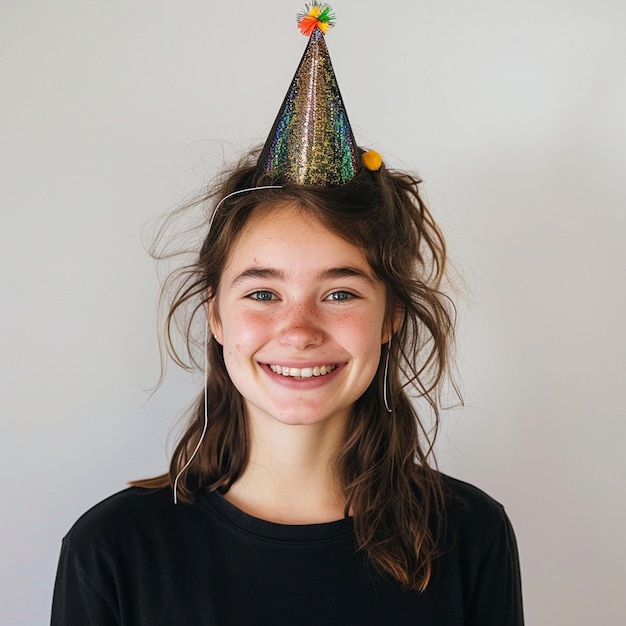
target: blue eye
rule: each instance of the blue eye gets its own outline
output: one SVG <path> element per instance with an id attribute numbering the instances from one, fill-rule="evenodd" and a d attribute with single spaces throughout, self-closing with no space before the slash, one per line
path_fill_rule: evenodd
<path id="1" fill-rule="evenodd" d="M 328 296 L 328 300 L 340 302 L 341 301 L 345 301 L 355 298 L 354 294 L 346 291 L 337 291 L 332 293 Z"/>
<path id="2" fill-rule="evenodd" d="M 252 293 L 248 295 L 249 298 L 260 301 L 269 301 L 273 300 L 275 296 L 272 292 L 264 290 L 260 290 Z"/>

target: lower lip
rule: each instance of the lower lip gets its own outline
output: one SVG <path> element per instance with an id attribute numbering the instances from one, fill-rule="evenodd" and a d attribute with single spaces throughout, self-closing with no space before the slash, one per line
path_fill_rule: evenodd
<path id="1" fill-rule="evenodd" d="M 298 389 L 313 389 L 321 387 L 330 382 L 336 377 L 343 368 L 344 364 L 337 365 L 332 372 L 322 375 L 305 378 L 298 378 L 290 376 L 286 376 L 273 372 L 267 364 L 261 364 L 262 369 L 269 375 L 272 380 L 286 387 Z"/>

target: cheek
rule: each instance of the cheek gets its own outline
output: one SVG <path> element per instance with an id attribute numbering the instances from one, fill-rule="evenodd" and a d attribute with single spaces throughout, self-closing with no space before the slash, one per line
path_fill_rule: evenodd
<path id="1" fill-rule="evenodd" d="M 375 358 L 379 354 L 381 342 L 383 319 L 376 316 L 368 315 L 361 316 L 347 316 L 344 323 L 337 327 L 337 335 L 343 343 L 349 342 L 352 351 L 361 355 L 366 358 L 370 357 Z"/>
<path id="2" fill-rule="evenodd" d="M 263 315 L 253 312 L 248 311 L 246 312 L 239 312 L 232 315 L 224 322 L 224 334 L 225 348 L 228 350 L 233 349 L 239 352 L 244 352 L 253 348 L 257 344 L 266 338 L 270 332 L 273 324 L 267 315 Z"/>

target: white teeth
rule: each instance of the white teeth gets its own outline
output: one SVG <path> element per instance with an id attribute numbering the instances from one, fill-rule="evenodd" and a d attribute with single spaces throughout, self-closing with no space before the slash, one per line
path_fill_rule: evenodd
<path id="1" fill-rule="evenodd" d="M 336 365 L 325 365 L 312 367 L 302 368 L 286 367 L 278 365 L 270 365 L 269 367 L 274 373 L 295 378 L 310 378 L 314 376 L 320 376 L 325 375 L 333 371 L 336 367 Z"/>

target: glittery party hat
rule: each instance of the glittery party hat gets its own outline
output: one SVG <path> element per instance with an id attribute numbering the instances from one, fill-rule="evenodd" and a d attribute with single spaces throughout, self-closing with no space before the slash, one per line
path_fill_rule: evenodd
<path id="1" fill-rule="evenodd" d="M 357 167 L 357 148 L 330 59 L 324 36 L 335 20 L 329 5 L 312 2 L 298 17 L 298 24 L 301 32 L 309 37 L 308 44 L 259 158 L 259 168 L 275 180 L 325 187 L 345 184 L 355 175 Z"/>

